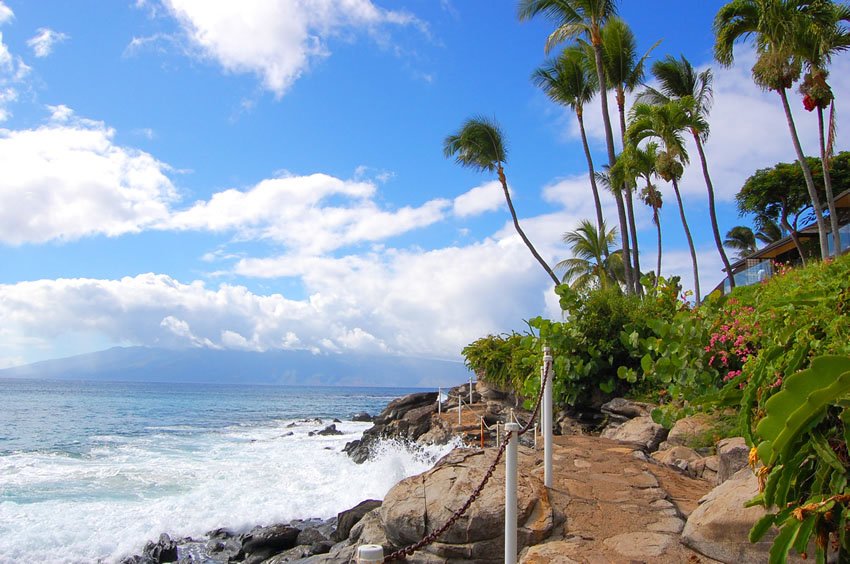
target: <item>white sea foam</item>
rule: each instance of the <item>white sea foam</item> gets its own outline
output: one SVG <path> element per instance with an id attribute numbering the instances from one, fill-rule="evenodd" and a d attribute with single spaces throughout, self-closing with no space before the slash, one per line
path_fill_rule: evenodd
<path id="1" fill-rule="evenodd" d="M 32 453 L 19 453 L 0 457 L 0 499 L 13 501 L 0 501 L 0 562 L 90 563 L 116 561 L 130 553 L 139 553 L 145 541 L 166 532 L 175 537 L 198 536 L 211 529 L 224 526 L 245 530 L 258 525 L 311 517 L 327 518 L 368 498 L 380 499 L 399 480 L 427 469 L 452 446 L 409 450 L 398 443 L 384 443 L 375 459 L 357 466 L 341 450 L 345 443 L 358 437 L 369 423 L 336 423 L 343 436 L 308 436 L 321 425 L 302 422 L 291 428 L 285 422 L 268 427 L 232 427 L 223 432 L 208 432 L 188 436 L 165 433 L 139 437 L 103 436 L 96 446 L 82 456 Z"/>

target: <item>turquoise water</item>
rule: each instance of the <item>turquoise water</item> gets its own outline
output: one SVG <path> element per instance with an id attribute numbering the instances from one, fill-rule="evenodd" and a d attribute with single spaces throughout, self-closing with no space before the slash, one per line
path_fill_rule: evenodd
<path id="1" fill-rule="evenodd" d="M 357 466 L 341 450 L 346 442 L 358 438 L 370 424 L 350 422 L 350 415 L 363 410 L 375 415 L 392 399 L 413 389 L 288 387 L 0 380 L 0 563 L 15 562 L 81 563 L 114 561 L 140 551 L 145 542 L 165 531 L 175 537 L 198 536 L 213 528 L 226 526 L 246 530 L 253 526 L 310 517 L 327 518 L 368 498 L 381 498 L 398 480 L 429 468 L 449 447 L 410 451 L 403 445 L 386 443 L 375 459 Z M 343 435 L 325 436 L 309 435 L 331 423 L 333 417 L 343 421 L 336 425 Z"/>

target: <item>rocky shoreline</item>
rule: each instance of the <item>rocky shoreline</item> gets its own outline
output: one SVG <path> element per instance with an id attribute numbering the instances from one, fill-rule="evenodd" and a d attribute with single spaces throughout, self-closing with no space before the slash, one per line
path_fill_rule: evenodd
<path id="1" fill-rule="evenodd" d="M 628 561 L 765 562 L 770 539 L 751 546 L 747 540 L 748 529 L 761 515 L 761 507 L 743 509 L 743 503 L 757 492 L 757 483 L 746 465 L 748 450 L 742 439 L 727 439 L 709 448 L 692 448 L 694 439 L 706 433 L 711 423 L 700 416 L 681 420 L 669 432 L 648 417 L 652 406 L 617 398 L 603 405 L 599 412 L 582 414 L 561 413 L 557 417 L 556 467 L 571 459 L 559 486 L 543 488 L 540 451 L 530 447 L 533 439 L 526 435 L 526 447 L 520 449 L 519 520 L 521 562 L 583 562 L 588 554 L 609 555 L 610 561 Z M 220 528 L 199 539 L 172 539 L 165 535 L 145 546 L 143 553 L 123 560 L 122 564 L 242 562 L 256 564 L 348 562 L 360 544 L 383 544 L 386 554 L 417 541 L 446 521 L 480 481 L 492 457 L 492 448 L 455 448 L 425 473 L 402 480 L 381 500 L 367 500 L 329 520 L 309 519 L 257 527 L 243 534 Z M 436 392 L 416 393 L 391 401 L 361 438 L 345 445 L 344 450 L 356 463 L 367 461 L 382 440 L 393 439 L 413 445 L 444 444 L 459 436 L 468 444 L 481 445 L 481 418 L 489 426 L 506 421 L 512 411 L 520 421 L 530 415 L 518 407 L 517 399 L 479 382 L 472 391 L 473 409 L 464 408 L 462 422 L 457 422 L 457 396 L 469 399 L 469 384 L 453 388 L 438 414 Z M 407 558 L 412 562 L 501 562 L 504 470 L 499 464 L 490 483 L 465 517 L 432 545 Z M 589 495 L 604 508 L 618 486 L 622 492 L 608 514 L 585 514 L 576 500 Z M 610 522 L 610 532 L 599 531 L 597 521 Z M 639 517 L 618 523 L 633 509 Z M 494 437 L 485 431 L 484 442 L 492 446 Z M 593 534 L 578 533 L 583 528 L 593 529 Z M 639 528 L 623 538 L 628 527 Z M 335 432 L 330 425 L 320 432 Z"/>

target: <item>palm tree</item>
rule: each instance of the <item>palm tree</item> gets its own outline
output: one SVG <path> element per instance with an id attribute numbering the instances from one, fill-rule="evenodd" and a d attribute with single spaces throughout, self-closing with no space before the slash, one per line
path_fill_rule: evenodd
<path id="1" fill-rule="evenodd" d="M 799 91 L 804 95 L 804 107 L 810 111 L 814 109 L 817 113 L 821 162 L 828 209 L 830 214 L 830 227 L 836 256 L 840 254 L 842 248 L 829 168 L 834 141 L 835 119 L 834 94 L 827 81 L 829 73 L 827 69 L 833 55 L 846 50 L 850 47 L 850 34 L 844 24 L 850 20 L 850 9 L 846 6 L 828 1 L 823 4 L 823 8 L 827 13 L 824 17 L 824 25 L 812 28 L 809 33 L 800 34 L 800 45 L 807 70 Z M 829 127 L 829 141 L 825 139 L 825 127 L 824 112 L 825 108 L 830 108 Z"/>
<path id="2" fill-rule="evenodd" d="M 726 233 L 726 237 L 723 244 L 736 251 L 739 259 L 743 259 L 757 251 L 755 236 L 751 228 L 744 226 L 735 226 Z M 731 270 L 727 271 L 731 273 Z"/>
<path id="3" fill-rule="evenodd" d="M 682 99 L 690 96 L 695 102 L 689 106 L 700 118 L 699 122 L 704 124 L 702 130 L 692 126 L 691 130 L 700 158 L 704 180 L 707 188 L 709 213 L 715 243 L 727 274 L 731 272 L 731 265 L 721 240 L 716 211 L 714 190 L 708 167 L 703 145 L 709 134 L 707 118 L 712 102 L 713 94 L 712 83 L 713 77 L 710 68 L 698 73 L 683 55 L 678 59 L 668 55 L 664 60 L 654 62 L 651 71 L 660 84 L 660 91 L 652 88 L 647 88 L 637 99 L 642 102 L 662 104 L 672 99 Z M 731 288 L 735 288 L 735 281 L 730 274 L 729 279 Z"/>
<path id="4" fill-rule="evenodd" d="M 556 22 L 556 29 L 548 36 L 545 48 L 547 52 L 554 46 L 569 39 L 585 38 L 592 45 L 600 95 L 600 101 L 605 132 L 609 167 L 614 166 L 616 159 L 613 136 L 607 102 L 607 82 L 604 68 L 601 29 L 610 18 L 616 16 L 616 0 L 519 0 L 518 16 L 520 20 L 528 20 L 538 15 L 542 15 Z M 623 251 L 626 256 L 630 256 L 628 224 L 624 202 L 621 194 L 615 194 Z M 630 261 L 624 261 L 624 267 L 627 292 L 632 293 L 635 288 L 632 275 Z"/>
<path id="5" fill-rule="evenodd" d="M 651 52 L 660 42 L 656 42 L 642 57 L 638 58 L 637 51 L 637 43 L 633 32 L 623 20 L 617 17 L 611 17 L 602 29 L 602 43 L 606 76 L 615 92 L 620 121 L 621 139 L 624 149 L 626 145 L 625 138 L 626 125 L 625 112 L 626 94 L 633 91 L 643 82 L 645 62 Z M 637 280 L 640 272 L 639 253 L 633 202 L 631 190 L 627 187 L 624 193 L 629 225 L 629 230 L 632 247 L 635 289 L 641 291 Z"/>
<path id="6" fill-rule="evenodd" d="M 802 63 L 799 54 L 801 36 L 805 30 L 824 25 L 824 10 L 818 10 L 816 4 L 823 4 L 810 0 L 733 0 L 720 8 L 714 22 L 716 60 L 726 67 L 734 63 L 734 46 L 738 41 L 753 37 L 758 59 L 752 70 L 755 82 L 765 90 L 776 91 L 780 96 L 797 158 L 802 170 L 818 227 L 821 257 L 825 259 L 828 255 L 827 233 L 820 200 L 817 193 L 811 171 L 802 149 L 787 97 L 787 91 L 799 77 L 802 71 Z"/>
<path id="7" fill-rule="evenodd" d="M 563 240 L 570 248 L 574 257 L 556 263 L 556 269 L 564 270 L 563 282 L 570 284 L 573 289 L 583 291 L 595 287 L 605 289 L 618 286 L 622 278 L 622 252 L 618 250 L 612 252 L 610 248 L 614 243 L 616 236 L 616 228 L 607 229 L 604 223 L 598 228 L 589 220 L 583 220 L 576 230 L 568 232 L 563 235 Z"/>
<path id="8" fill-rule="evenodd" d="M 534 257 L 541 265 L 557 286 L 560 281 L 532 244 L 521 228 L 510 195 L 504 171 L 503 165 L 506 161 L 506 151 L 502 133 L 497 123 L 485 117 L 479 116 L 468 119 L 457 133 L 448 136 L 444 142 L 444 153 L 446 157 L 454 157 L 458 164 L 481 171 L 491 172 L 496 171 L 516 230 L 519 235 Z"/>
<path id="9" fill-rule="evenodd" d="M 694 103 L 691 98 L 681 100 L 673 100 L 661 106 L 654 106 L 646 104 L 635 104 L 630 113 L 631 122 L 627 130 L 627 139 L 632 144 L 637 145 L 644 139 L 651 137 L 657 138 L 665 149 L 659 153 L 656 162 L 656 173 L 666 181 L 671 182 L 676 196 L 681 218 L 689 247 L 693 265 L 695 296 L 697 304 L 701 301 L 697 257 L 693 241 L 687 221 L 678 183 L 684 171 L 684 165 L 690 161 L 684 143 L 682 132 L 693 126 L 697 117 L 688 104 Z"/>
<path id="10" fill-rule="evenodd" d="M 640 196 L 642 201 L 653 210 L 653 221 L 657 229 L 657 253 L 656 286 L 661 275 L 662 239 L 659 210 L 663 207 L 663 198 L 661 193 L 652 182 L 652 177 L 657 174 L 656 163 L 658 156 L 658 144 L 650 141 L 643 149 L 629 144 L 626 150 L 631 152 L 632 156 L 634 169 L 645 182 L 645 186 L 641 189 Z"/>
<path id="11" fill-rule="evenodd" d="M 534 84 L 543 90 L 550 99 L 557 103 L 572 108 L 576 115 L 580 130 L 582 142 L 588 166 L 590 181 L 596 209 L 597 227 L 603 224 L 602 207 L 595 178 L 595 171 L 584 125 L 584 105 L 591 100 L 598 88 L 597 79 L 589 70 L 587 51 L 579 46 L 573 46 L 564 50 L 560 57 L 535 70 L 531 77 Z"/>
<path id="12" fill-rule="evenodd" d="M 759 241 L 767 245 L 783 239 L 785 235 L 780 225 L 770 217 L 764 214 L 759 214 L 755 219 L 755 225 L 757 229 L 755 236 Z"/>

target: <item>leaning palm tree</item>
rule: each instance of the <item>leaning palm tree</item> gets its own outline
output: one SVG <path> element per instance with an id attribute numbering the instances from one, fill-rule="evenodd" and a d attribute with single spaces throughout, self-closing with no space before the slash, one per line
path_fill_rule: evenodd
<path id="1" fill-rule="evenodd" d="M 850 19 L 850 7 L 827 1 L 821 6 L 825 12 L 821 25 L 811 27 L 799 36 L 799 44 L 807 71 L 799 90 L 804 96 L 804 106 L 808 111 L 816 110 L 818 121 L 819 144 L 821 161 L 831 232 L 836 256 L 840 254 L 842 245 L 839 231 L 837 211 L 835 205 L 829 168 L 833 151 L 835 127 L 835 115 L 834 94 L 827 80 L 829 75 L 828 67 L 833 56 L 848 49 L 850 45 L 850 32 L 845 25 Z M 826 138 L 824 111 L 830 108 L 828 141 Z"/>
<path id="2" fill-rule="evenodd" d="M 763 213 L 756 216 L 754 223 L 757 229 L 755 236 L 759 241 L 767 245 L 771 244 L 784 238 L 785 234 L 779 224 L 772 218 Z"/>
<path id="3" fill-rule="evenodd" d="M 683 133 L 695 124 L 696 116 L 688 105 L 694 103 L 691 98 L 681 100 L 673 100 L 661 106 L 654 106 L 646 104 L 637 104 L 631 109 L 630 116 L 631 122 L 627 130 L 627 139 L 632 144 L 637 145 L 643 140 L 649 138 L 657 138 L 663 146 L 663 151 L 659 152 L 656 162 L 656 173 L 666 181 L 671 182 L 676 196 L 680 214 L 690 251 L 693 267 L 695 296 L 697 304 L 701 301 L 697 257 L 693 241 L 687 221 L 678 183 L 684 171 L 684 165 L 688 163 L 689 159 L 684 143 Z"/>
<path id="4" fill-rule="evenodd" d="M 726 237 L 723 242 L 725 246 L 736 251 L 739 259 L 743 259 L 757 251 L 755 234 L 753 233 L 752 229 L 746 226 L 735 226 L 726 233 Z"/>
<path id="5" fill-rule="evenodd" d="M 583 220 L 577 229 L 563 234 L 563 241 L 570 246 L 573 257 L 556 263 L 556 269 L 564 270 L 563 283 L 569 283 L 572 288 L 579 291 L 585 291 L 596 287 L 603 289 L 618 287 L 622 277 L 622 253 L 618 250 L 612 252 L 610 248 L 614 243 L 616 236 L 616 228 L 607 229 L 604 223 L 598 228 L 590 220 Z"/>
<path id="6" fill-rule="evenodd" d="M 531 78 L 533 83 L 544 91 L 549 98 L 557 103 L 572 108 L 577 118 L 588 168 L 592 192 L 596 209 L 597 227 L 603 224 L 602 207 L 595 178 L 595 169 L 587 138 L 584 122 L 584 105 L 591 100 L 599 87 L 595 73 L 591 74 L 589 69 L 587 51 L 578 45 L 566 48 L 557 59 L 548 62 L 534 71 Z"/>
<path id="7" fill-rule="evenodd" d="M 658 156 L 658 144 L 650 141 L 643 149 L 629 144 L 627 150 L 631 151 L 634 169 L 645 182 L 645 186 L 641 189 L 640 196 L 642 201 L 653 210 L 653 222 L 656 226 L 657 234 L 657 253 L 656 286 L 661 275 L 662 243 L 662 236 L 659 211 L 663 206 L 663 196 L 652 181 L 653 177 L 657 174 L 656 163 Z"/>
<path id="8" fill-rule="evenodd" d="M 826 226 L 820 201 L 808 163 L 803 152 L 788 100 L 787 91 L 799 77 L 802 71 L 802 62 L 799 54 L 801 37 L 809 28 L 825 25 L 824 10 L 816 9 L 818 5 L 824 5 L 813 0 L 733 0 L 720 8 L 714 22 L 716 60 L 726 67 L 734 63 L 734 46 L 739 41 L 753 38 L 758 59 L 752 70 L 755 82 L 765 90 L 777 92 L 781 99 L 796 155 L 803 174 L 817 223 L 820 243 L 821 258 L 829 256 Z"/>
<path id="9" fill-rule="evenodd" d="M 684 55 L 677 59 L 668 55 L 665 59 L 655 62 L 652 66 L 652 72 L 660 86 L 660 91 L 650 87 L 639 95 L 638 101 L 662 105 L 671 99 L 693 98 L 695 103 L 689 106 L 701 118 L 699 122 L 704 124 L 702 130 L 692 126 L 691 131 L 700 159 L 704 180 L 707 187 L 709 215 L 716 246 L 726 271 L 731 273 L 731 264 L 725 252 L 718 224 L 715 202 L 715 194 L 703 146 L 709 134 L 707 119 L 713 99 L 712 74 L 710 68 L 698 73 Z M 729 276 L 730 286 L 735 288 L 734 278 Z"/>
<path id="10" fill-rule="evenodd" d="M 548 36 L 545 48 L 546 52 L 556 45 L 570 39 L 584 38 L 592 46 L 599 88 L 603 122 L 605 132 L 609 166 L 614 166 L 616 157 L 606 93 L 608 89 L 605 73 L 601 31 L 606 22 L 612 17 L 616 16 L 616 0 L 520 0 L 518 10 L 519 20 L 528 20 L 540 14 L 555 22 L 557 28 Z M 625 205 L 621 194 L 615 196 L 623 251 L 626 256 L 630 256 L 629 233 Z M 630 261 L 624 261 L 624 267 L 627 292 L 633 293 L 635 288 Z"/>
<path id="11" fill-rule="evenodd" d="M 660 42 L 656 42 L 642 57 L 638 57 L 637 42 L 633 32 L 623 20 L 617 17 L 611 17 L 606 23 L 601 32 L 606 76 L 611 87 L 615 92 L 620 121 L 621 139 L 624 149 L 626 145 L 625 138 L 626 126 L 625 109 L 626 95 L 632 92 L 643 82 L 645 63 L 651 52 Z M 630 237 L 636 290 L 640 291 L 638 280 L 640 269 L 638 244 L 632 192 L 628 187 L 624 192 Z"/>
<path id="12" fill-rule="evenodd" d="M 537 251 L 520 226 L 515 209 L 512 202 L 505 175 L 503 165 L 506 161 L 506 151 L 502 133 L 497 123 L 485 117 L 479 116 L 468 119 L 457 133 L 448 136 L 444 142 L 444 154 L 448 157 L 454 157 L 458 164 L 478 170 L 491 172 L 496 171 L 516 230 L 522 240 L 536 259 L 552 279 L 555 285 L 559 285 L 560 281 L 546 262 Z"/>

